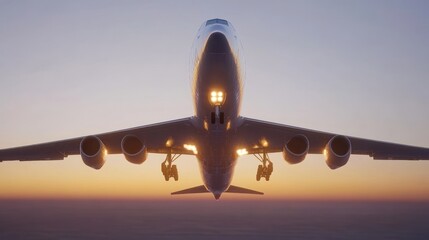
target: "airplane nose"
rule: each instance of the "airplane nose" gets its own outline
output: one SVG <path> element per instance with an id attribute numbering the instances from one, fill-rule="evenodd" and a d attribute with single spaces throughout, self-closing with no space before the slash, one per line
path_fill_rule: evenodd
<path id="1" fill-rule="evenodd" d="M 206 45 L 206 51 L 209 53 L 218 53 L 216 54 L 222 53 L 226 53 L 230 52 L 230 47 L 227 39 L 224 34 L 219 32 L 214 32 L 216 33 L 212 33 L 208 39 Z"/>

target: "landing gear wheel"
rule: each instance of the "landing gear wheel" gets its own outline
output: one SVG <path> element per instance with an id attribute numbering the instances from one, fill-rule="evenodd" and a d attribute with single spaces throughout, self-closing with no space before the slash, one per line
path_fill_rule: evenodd
<path id="1" fill-rule="evenodd" d="M 261 154 L 254 154 L 255 157 L 259 159 L 262 164 L 258 166 L 256 177 L 256 181 L 260 181 L 261 178 L 265 178 L 266 182 L 270 180 L 270 177 L 273 171 L 273 164 L 270 160 L 267 153 L 265 151 Z"/>
<path id="2" fill-rule="evenodd" d="M 170 149 L 168 153 L 167 154 L 166 159 L 161 164 L 161 171 L 164 177 L 165 181 L 169 181 L 170 178 L 173 177 L 175 181 L 178 181 L 178 173 L 177 166 L 172 164 L 174 161 L 178 159 L 181 155 L 182 154 L 173 154 Z"/>
<path id="3" fill-rule="evenodd" d="M 173 165 L 171 169 L 171 176 L 175 179 L 173 180 L 178 181 L 178 173 L 177 166 L 175 165 Z"/>
<path id="4" fill-rule="evenodd" d="M 271 161 L 268 166 L 268 172 L 271 174 L 273 171 L 273 164 Z"/>
<path id="5" fill-rule="evenodd" d="M 259 165 L 257 170 L 256 179 L 258 181 L 260 181 L 262 174 L 262 169 L 263 171 L 262 165 Z"/>
<path id="6" fill-rule="evenodd" d="M 161 170 L 163 174 L 166 172 L 167 167 L 163 162 L 161 165 Z"/>

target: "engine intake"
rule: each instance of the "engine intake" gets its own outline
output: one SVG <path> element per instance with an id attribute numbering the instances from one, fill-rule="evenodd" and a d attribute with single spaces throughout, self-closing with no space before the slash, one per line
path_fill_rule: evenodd
<path id="1" fill-rule="evenodd" d="M 304 135 L 296 135 L 288 141 L 288 143 L 284 146 L 283 151 L 283 156 L 284 160 L 290 164 L 296 164 L 302 162 L 305 158 L 309 150 L 309 142 L 308 138 Z"/>
<path id="2" fill-rule="evenodd" d="M 326 163 L 330 169 L 336 169 L 345 165 L 348 161 L 350 157 L 351 153 L 351 149 L 352 149 L 350 140 L 347 137 L 343 136 L 333 136 L 327 144 L 324 151 L 324 154 L 326 158 Z"/>
<path id="3" fill-rule="evenodd" d="M 104 145 L 100 139 L 98 137 L 94 136 L 88 136 L 84 138 L 83 138 L 80 144 L 80 153 L 84 163 L 88 166 L 91 167 L 95 169 L 99 169 L 104 165 L 105 161 L 105 156 L 107 155 L 107 151 Z"/>
<path id="4" fill-rule="evenodd" d="M 135 164 L 140 164 L 144 162 L 147 158 L 147 149 L 143 143 L 138 137 L 131 135 L 127 135 L 122 139 L 121 146 L 122 151 L 124 155 L 127 160 L 128 161 Z"/>

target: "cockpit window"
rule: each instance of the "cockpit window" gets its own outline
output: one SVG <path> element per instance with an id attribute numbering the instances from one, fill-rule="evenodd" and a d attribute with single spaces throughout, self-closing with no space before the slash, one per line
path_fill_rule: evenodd
<path id="1" fill-rule="evenodd" d="M 206 22 L 206 26 L 211 25 L 216 23 L 226 25 L 228 26 L 228 22 L 226 20 L 220 19 L 211 19 Z"/>

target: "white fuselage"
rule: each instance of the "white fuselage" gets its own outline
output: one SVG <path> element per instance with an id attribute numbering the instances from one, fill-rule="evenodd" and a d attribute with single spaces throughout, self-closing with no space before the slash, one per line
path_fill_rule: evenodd
<path id="1" fill-rule="evenodd" d="M 202 25 L 198 32 L 194 45 L 195 49 L 193 53 L 194 64 L 192 89 L 194 102 L 195 117 L 198 125 L 201 130 L 197 157 L 199 161 L 202 177 L 205 185 L 207 189 L 215 194 L 220 194 L 229 188 L 232 178 L 233 172 L 237 157 L 236 148 L 234 142 L 234 130 L 238 124 L 242 93 L 243 84 L 240 63 L 240 45 L 234 29 L 228 21 L 217 19 L 213 19 L 208 21 Z M 221 93 L 222 103 L 217 104 L 212 101 L 213 93 Z"/>

